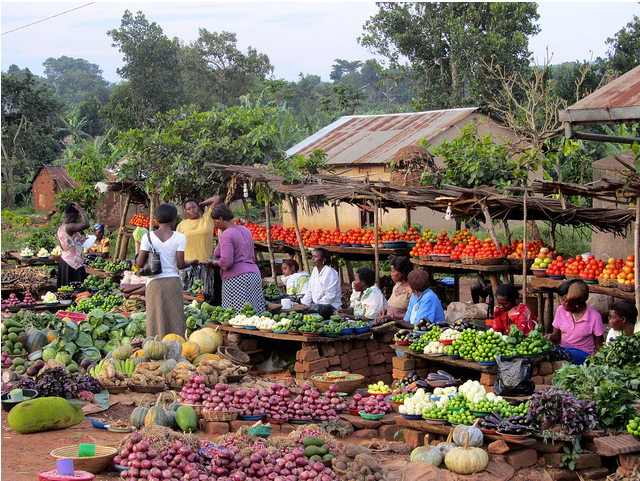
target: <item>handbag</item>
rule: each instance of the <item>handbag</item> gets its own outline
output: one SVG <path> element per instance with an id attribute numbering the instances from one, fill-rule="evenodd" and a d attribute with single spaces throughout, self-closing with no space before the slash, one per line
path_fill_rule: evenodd
<path id="1" fill-rule="evenodd" d="M 137 273 L 142 276 L 149 276 L 156 275 L 162 273 L 162 268 L 160 255 L 154 248 L 151 241 L 150 237 L 150 233 L 147 233 L 150 248 L 146 258 L 145 263 L 142 268 Z"/>

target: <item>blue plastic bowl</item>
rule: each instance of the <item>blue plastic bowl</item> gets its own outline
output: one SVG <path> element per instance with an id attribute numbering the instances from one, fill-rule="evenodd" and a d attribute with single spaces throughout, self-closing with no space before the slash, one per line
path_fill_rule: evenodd
<path id="1" fill-rule="evenodd" d="M 253 421 L 261 420 L 264 416 L 264 414 L 260 415 L 241 415 L 238 417 L 242 420 Z"/>
<path id="2" fill-rule="evenodd" d="M 342 335 L 349 335 L 353 334 L 354 330 L 354 328 L 342 328 Z"/>
<path id="3" fill-rule="evenodd" d="M 357 334 L 362 334 L 367 332 L 370 328 L 370 326 L 364 326 L 362 327 L 355 327 L 354 329 L 354 333 Z"/>

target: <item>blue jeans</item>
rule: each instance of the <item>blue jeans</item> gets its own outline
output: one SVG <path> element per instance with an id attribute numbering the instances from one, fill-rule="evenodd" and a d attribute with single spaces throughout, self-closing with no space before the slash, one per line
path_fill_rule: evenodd
<path id="1" fill-rule="evenodd" d="M 565 346 L 561 346 L 569 352 L 572 358 L 572 363 L 576 365 L 581 365 L 585 363 L 586 358 L 590 356 L 588 352 L 575 348 Z"/>

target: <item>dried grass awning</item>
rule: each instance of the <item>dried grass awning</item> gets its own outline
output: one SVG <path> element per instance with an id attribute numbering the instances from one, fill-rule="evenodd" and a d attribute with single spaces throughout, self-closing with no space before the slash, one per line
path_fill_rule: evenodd
<path id="1" fill-rule="evenodd" d="M 603 179 L 585 185 L 552 181 L 534 181 L 532 185 L 532 191 L 547 195 L 556 194 L 589 197 L 611 201 L 628 203 L 628 198 L 640 196 L 640 178 L 628 176 L 621 180 Z"/>
<path id="2" fill-rule="evenodd" d="M 486 220 L 481 206 L 483 202 L 493 220 L 522 220 L 524 215 L 523 196 L 502 194 L 490 187 L 470 189 L 453 186 L 444 186 L 440 189 L 425 187 L 410 187 L 394 185 L 384 181 L 362 181 L 336 175 L 307 175 L 302 182 L 292 185 L 286 183 L 284 177 L 268 172 L 266 166 L 243 166 L 212 164 L 206 164 L 205 167 L 219 170 L 241 179 L 265 183 L 275 191 L 298 198 L 306 210 L 317 208 L 333 200 L 356 204 L 377 201 L 381 208 L 427 207 L 444 213 L 451 202 L 454 217 Z M 584 207 L 546 197 L 527 197 L 527 219 L 571 225 L 583 225 L 599 231 L 623 234 L 626 228 L 634 219 L 634 212 L 630 209 L 612 209 Z"/>

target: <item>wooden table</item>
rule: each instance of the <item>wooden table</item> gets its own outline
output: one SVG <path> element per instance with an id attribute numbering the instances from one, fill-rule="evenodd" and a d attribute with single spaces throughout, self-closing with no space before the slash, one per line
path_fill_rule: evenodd
<path id="1" fill-rule="evenodd" d="M 531 277 L 528 280 L 532 292 L 538 296 L 538 317 L 544 324 L 545 332 L 551 332 L 551 328 L 555 311 L 554 306 L 554 294 L 557 289 L 565 280 L 555 280 L 547 277 L 543 278 Z M 603 294 L 617 298 L 635 301 L 635 296 L 634 292 L 626 292 L 616 288 L 610 288 L 601 286 L 597 284 L 588 284 L 590 293 Z"/>
<path id="2" fill-rule="evenodd" d="M 8 254 L 10 258 L 15 260 L 21 265 L 33 266 L 36 265 L 58 265 L 59 261 L 59 258 L 47 257 L 49 258 L 43 259 L 34 256 L 26 259 L 21 257 L 18 251 L 13 251 Z"/>
<path id="3" fill-rule="evenodd" d="M 448 355 L 440 356 L 430 356 L 422 353 L 418 353 L 409 349 L 409 346 L 402 346 L 394 344 L 392 348 L 412 356 L 425 359 L 435 363 L 444 364 L 464 369 L 474 370 L 482 373 L 497 374 L 497 365 L 486 366 L 482 365 L 474 361 L 466 361 L 463 359 L 451 359 Z M 530 358 L 533 362 L 535 364 L 539 363 L 548 358 L 548 354 Z"/>
<path id="4" fill-rule="evenodd" d="M 282 334 L 257 330 L 239 328 L 228 325 L 222 325 L 218 327 L 223 331 L 232 332 L 241 334 L 285 341 L 290 341 L 312 343 L 319 343 L 334 342 L 337 340 L 346 340 L 371 339 L 374 333 L 370 330 L 362 334 L 355 334 L 344 336 L 331 337 L 319 336 L 307 336 L 300 334 L 296 334 L 292 335 L 288 334 Z"/>
<path id="5" fill-rule="evenodd" d="M 507 273 L 517 274 L 522 272 L 522 266 L 518 266 L 509 264 L 491 265 L 472 264 L 472 265 L 450 262 L 443 262 L 417 259 L 412 256 L 411 261 L 414 265 L 421 266 L 431 274 L 435 272 L 442 273 L 454 274 L 454 280 L 455 300 L 459 301 L 459 274 L 478 273 L 489 276 L 494 293 L 501 284 L 500 276 Z"/>

